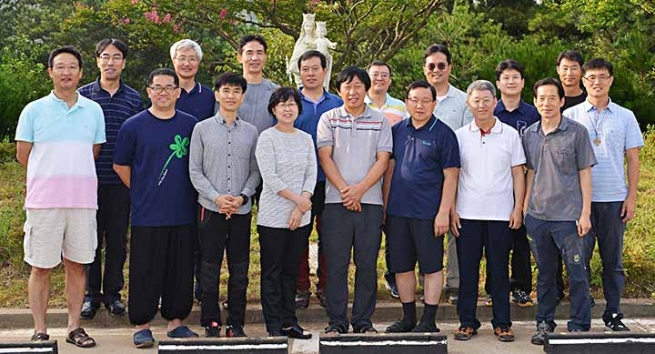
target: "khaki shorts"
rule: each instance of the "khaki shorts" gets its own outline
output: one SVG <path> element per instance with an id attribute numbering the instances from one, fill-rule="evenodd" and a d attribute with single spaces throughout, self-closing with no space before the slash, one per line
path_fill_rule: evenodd
<path id="1" fill-rule="evenodd" d="M 53 268 L 60 263 L 62 257 L 77 263 L 86 264 L 93 262 L 97 245 L 96 209 L 56 208 L 48 209 L 27 209 L 24 227 L 25 236 L 24 241 L 24 261 L 34 267 L 48 269 Z"/>

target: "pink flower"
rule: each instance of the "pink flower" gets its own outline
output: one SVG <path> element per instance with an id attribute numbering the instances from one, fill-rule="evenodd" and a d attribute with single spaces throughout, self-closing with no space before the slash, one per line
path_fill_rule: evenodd
<path id="1" fill-rule="evenodd" d="M 131 4 L 134 5 L 136 5 L 138 2 L 138 0 L 131 0 Z"/>
<path id="2" fill-rule="evenodd" d="M 131 22 L 130 18 L 126 18 L 122 21 L 126 24 L 130 24 Z"/>
<path id="3" fill-rule="evenodd" d="M 222 19 L 226 18 L 227 14 L 227 10 L 226 8 L 222 8 L 221 13 L 220 11 L 219 17 Z"/>
<path id="4" fill-rule="evenodd" d="M 173 28 L 174 33 L 178 33 L 179 29 L 179 27 L 176 23 L 175 25 L 174 23 Z"/>
<path id="5" fill-rule="evenodd" d="M 167 23 L 171 21 L 171 16 L 172 18 L 171 14 L 166 14 L 164 18 L 163 17 L 163 22 L 166 23 Z"/>

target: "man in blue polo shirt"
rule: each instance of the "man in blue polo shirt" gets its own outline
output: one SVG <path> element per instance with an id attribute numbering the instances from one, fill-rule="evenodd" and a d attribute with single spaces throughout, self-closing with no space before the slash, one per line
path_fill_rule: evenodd
<path id="1" fill-rule="evenodd" d="M 584 84 L 588 94 L 586 101 L 565 111 L 564 115 L 584 125 L 588 131 L 598 163 L 592 170 L 592 193 L 591 216 L 592 229 L 585 238 L 586 247 L 585 252 L 588 273 L 590 271 L 589 264 L 597 238 L 603 269 L 602 280 L 606 306 L 602 318 L 607 328 L 613 331 L 625 331 L 629 330 L 622 321 L 623 315 L 620 309 L 620 302 L 625 276 L 622 263 L 623 237 L 626 225 L 634 217 L 639 176 L 639 149 L 645 144 L 635 116 L 631 111 L 618 105 L 610 100 L 609 91 L 613 82 L 613 67 L 608 61 L 595 57 L 582 66 Z M 624 165 L 627 161 L 627 185 Z"/>
<path id="2" fill-rule="evenodd" d="M 311 50 L 304 53 L 298 60 L 298 64 L 302 86 L 299 90 L 302 100 L 303 110 L 294 123 L 295 127 L 311 135 L 316 146 L 316 138 L 317 128 L 320 117 L 324 112 L 343 105 L 343 100 L 339 97 L 324 90 L 323 85 L 324 77 L 327 73 L 327 60 L 321 52 L 315 50 Z M 318 266 L 317 270 L 318 282 L 316 286 L 316 295 L 320 302 L 321 306 L 325 307 L 323 294 L 326 280 L 325 259 L 323 253 L 320 228 L 320 220 L 325 204 L 325 175 L 319 164 L 318 168 L 317 183 L 311 200 L 312 204 L 312 224 L 315 217 L 316 223 L 316 230 L 319 236 L 318 247 Z M 307 308 L 309 304 L 310 290 L 308 251 L 308 243 L 301 259 L 296 300 L 296 308 Z"/>
<path id="3" fill-rule="evenodd" d="M 170 54 L 176 74 L 178 75 L 180 83 L 180 95 L 175 108 L 193 116 L 199 121 L 201 121 L 214 115 L 216 103 L 212 89 L 196 81 L 195 77 L 198 71 L 198 68 L 203 56 L 202 50 L 198 43 L 189 39 L 183 39 L 172 45 L 170 49 Z"/>
<path id="4" fill-rule="evenodd" d="M 448 232 L 450 210 L 454 200 L 460 164 L 459 150 L 456 136 L 446 124 L 436 118 L 432 113 L 436 104 L 436 90 L 427 81 L 416 81 L 409 85 L 405 101 L 411 117 L 393 125 L 393 157 L 384 179 L 387 242 L 390 252 L 390 272 L 394 273 L 403 309 L 403 318 L 387 328 L 386 332 L 438 332 L 435 319 L 443 284 L 443 235 Z M 424 274 L 424 311 L 419 324 L 417 324 L 415 299 L 416 281 L 415 267 L 418 260 L 419 271 Z"/>
<path id="5" fill-rule="evenodd" d="M 121 300 L 120 290 L 124 287 L 123 269 L 126 258 L 127 229 L 129 220 L 130 191 L 121 181 L 112 168 L 114 149 L 118 133 L 125 120 L 141 111 L 143 107 L 143 103 L 138 92 L 121 81 L 121 74 L 125 66 L 128 48 L 123 41 L 111 38 L 100 41 L 96 47 L 96 61 L 101 76 L 78 90 L 80 94 L 101 105 L 105 118 L 105 128 L 107 143 L 103 144 L 96 166 L 96 171 L 98 178 L 98 198 L 97 225 L 98 245 L 93 263 L 87 269 L 87 278 L 86 293 L 81 315 L 81 319 L 93 319 L 102 301 L 111 315 L 125 315 L 125 307 Z M 104 280 L 102 274 L 102 252 L 103 238 L 105 242 L 105 255 Z"/>
<path id="6" fill-rule="evenodd" d="M 496 85 L 501 93 L 501 99 L 496 106 L 494 114 L 500 121 L 512 127 L 518 131 L 521 137 L 526 128 L 540 120 L 540 116 L 536 108 L 528 104 L 521 99 L 521 93 L 524 86 L 524 66 L 514 59 L 507 59 L 498 64 L 495 71 L 496 79 Z M 528 307 L 533 305 L 533 301 L 530 295 L 532 287 L 532 274 L 529 245 L 525 228 L 522 223 L 520 228 L 512 231 L 512 251 L 511 268 L 512 272 L 510 280 L 512 293 L 512 301 L 521 307 Z M 491 296 L 491 277 L 487 266 L 487 279 L 485 283 L 485 290 L 487 294 L 486 306 L 490 306 L 492 301 Z"/>

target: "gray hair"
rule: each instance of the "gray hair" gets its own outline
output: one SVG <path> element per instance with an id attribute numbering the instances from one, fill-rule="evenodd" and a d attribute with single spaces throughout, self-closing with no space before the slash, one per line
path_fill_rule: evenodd
<path id="1" fill-rule="evenodd" d="M 191 49 L 195 51 L 198 57 L 198 61 L 202 60 L 203 53 L 201 48 L 199 44 L 193 40 L 187 39 L 183 39 L 171 45 L 170 51 L 171 61 L 175 58 L 177 52 L 181 50 L 187 50 Z"/>
<path id="2" fill-rule="evenodd" d="M 494 85 L 490 82 L 486 80 L 476 80 L 469 85 L 466 92 L 467 92 L 467 98 L 471 95 L 472 91 L 476 90 L 477 91 L 487 91 L 491 92 L 494 97 L 496 97 L 496 90 Z"/>

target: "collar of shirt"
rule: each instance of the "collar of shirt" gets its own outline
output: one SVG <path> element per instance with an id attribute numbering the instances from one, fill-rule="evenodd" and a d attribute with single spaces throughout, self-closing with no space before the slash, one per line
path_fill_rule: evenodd
<path id="1" fill-rule="evenodd" d="M 566 130 L 568 127 L 569 123 L 569 119 L 563 116 L 562 115 L 559 127 L 554 130 L 551 134 L 554 132 L 561 130 Z M 541 120 L 537 123 L 539 124 L 534 124 L 529 127 L 526 131 L 529 131 L 539 133 L 544 131 L 541 128 L 542 121 Z"/>
<path id="2" fill-rule="evenodd" d="M 430 132 L 434 127 L 436 125 L 437 119 L 434 115 L 432 115 L 426 124 L 421 127 L 417 129 L 414 127 L 412 121 L 411 117 L 409 117 L 405 119 L 406 121 L 405 125 L 409 128 L 418 131 L 425 129 L 428 129 Z"/>
<path id="3" fill-rule="evenodd" d="M 596 107 L 591 104 L 588 100 L 585 100 L 582 104 L 585 111 L 586 112 L 591 112 L 592 110 L 596 110 Z M 615 109 L 614 105 L 616 104 L 612 102 L 611 98 L 610 97 L 609 100 L 608 104 L 605 109 L 607 109 L 610 113 L 614 113 Z"/>
<path id="4" fill-rule="evenodd" d="M 84 96 L 83 96 L 76 91 L 77 97 L 76 103 L 71 107 L 69 109 L 68 104 L 68 103 L 63 100 L 59 98 L 55 95 L 54 90 L 52 90 L 49 96 L 53 101 L 66 105 L 66 109 L 70 111 L 77 108 L 82 108 L 86 107 L 86 101 L 84 101 Z"/>
<path id="5" fill-rule="evenodd" d="M 301 97 L 301 99 L 311 103 L 314 105 L 317 105 L 327 99 L 331 99 L 331 98 L 323 88 L 323 93 L 320 99 L 316 102 L 311 99 L 303 94 L 302 89 L 302 87 L 301 86 L 298 90 L 299 93 Z"/>
<path id="6" fill-rule="evenodd" d="M 214 117 L 219 124 L 226 126 L 226 121 L 225 119 L 221 114 L 219 110 L 215 115 Z M 234 122 L 234 127 L 237 127 L 239 124 L 239 120 L 241 119 L 237 116 Z"/>
<path id="7" fill-rule="evenodd" d="M 496 134 L 502 133 L 503 129 L 503 125 L 502 124 L 498 118 L 494 117 L 495 121 L 494 124 L 489 130 L 485 131 L 479 128 L 475 123 L 475 121 L 472 121 L 469 125 L 469 131 L 471 132 L 475 132 L 479 131 L 482 137 L 483 136 L 493 133 L 498 133 Z"/>
<path id="8" fill-rule="evenodd" d="M 371 117 L 371 108 L 367 105 L 365 105 L 365 107 L 364 111 L 360 115 L 356 117 L 346 111 L 345 106 L 346 105 L 343 105 L 337 109 L 340 117 L 343 118 L 350 117 L 354 120 L 362 119 L 363 118 L 367 118 Z"/>
<path id="9" fill-rule="evenodd" d="M 202 93 L 202 85 L 197 81 L 195 81 L 195 83 L 194 88 L 190 91 L 188 92 L 184 89 L 180 87 L 181 91 L 181 94 L 185 94 L 190 95 L 194 94 L 197 92 L 198 94 Z"/>
<path id="10" fill-rule="evenodd" d="M 526 111 L 527 103 L 526 103 L 522 100 L 520 101 L 518 106 L 516 110 L 512 111 L 507 110 L 502 100 L 499 100 L 495 110 L 495 113 L 502 112 L 504 111 L 509 113 L 513 113 L 517 111 L 522 114 L 526 114 L 527 112 Z"/>
<path id="11" fill-rule="evenodd" d="M 100 77 L 97 77 L 96 81 L 94 81 L 93 86 L 92 85 L 94 91 L 97 92 L 105 91 L 107 90 L 103 89 L 100 83 Z M 117 93 L 122 92 L 124 88 L 124 83 L 121 81 L 119 81 L 119 86 L 116 92 Z"/>
<path id="12" fill-rule="evenodd" d="M 367 92 L 367 94 L 365 97 L 365 104 L 375 109 L 382 110 L 386 107 L 387 107 L 389 102 L 391 101 L 391 97 L 390 94 L 386 93 L 385 96 L 385 102 L 382 106 L 378 107 L 374 105 L 376 104 L 372 101 Z"/>

